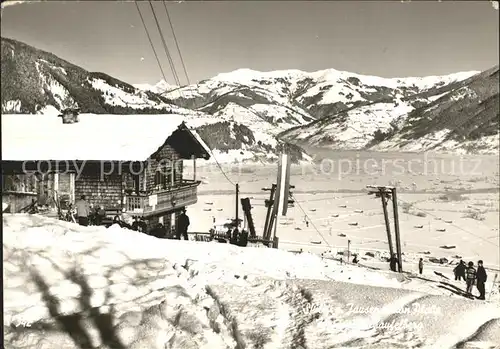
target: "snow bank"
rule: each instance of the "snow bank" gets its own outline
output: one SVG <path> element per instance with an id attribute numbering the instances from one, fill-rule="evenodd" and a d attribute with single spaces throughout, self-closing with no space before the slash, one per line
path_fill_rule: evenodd
<path id="1" fill-rule="evenodd" d="M 225 244 L 162 240 L 119 228 L 84 227 L 39 216 L 19 215 L 4 215 L 4 311 L 5 339 L 9 348 L 33 347 L 46 348 L 112 347 L 117 348 L 260 348 L 409 347 L 447 348 L 463 342 L 500 343 L 500 307 L 490 303 L 438 296 L 402 289 L 410 282 L 415 288 L 422 283 L 397 275 L 338 264 L 310 254 L 297 255 L 283 251 L 264 248 L 240 248 Z"/>

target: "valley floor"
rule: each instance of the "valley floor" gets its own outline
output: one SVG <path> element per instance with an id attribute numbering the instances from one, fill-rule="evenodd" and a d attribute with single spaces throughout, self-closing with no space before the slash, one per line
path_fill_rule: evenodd
<path id="1" fill-rule="evenodd" d="M 445 258 L 449 261 L 436 267 L 450 274 L 453 267 L 445 264 L 461 259 L 475 262 L 483 258 L 486 267 L 490 267 L 492 276 L 500 269 L 499 194 L 498 157 L 488 156 L 462 158 L 450 155 L 365 153 L 354 152 L 334 152 L 329 159 L 325 153 L 316 159 L 324 162 L 314 165 L 292 166 L 291 184 L 295 185 L 294 194 L 297 204 L 289 210 L 286 217 L 279 217 L 278 235 L 280 239 L 280 248 L 295 251 L 300 250 L 337 256 L 338 252 L 345 251 L 350 240 L 350 250 L 371 263 L 384 268 L 376 262 L 387 255 L 388 247 L 384 218 L 380 199 L 367 194 L 366 185 L 396 185 L 398 189 L 398 208 L 405 270 L 416 271 L 418 258 L 423 257 L 427 267 L 434 263 L 429 260 Z M 197 170 L 198 175 L 204 182 L 199 189 L 199 202 L 188 210 L 191 217 L 191 231 L 206 232 L 213 222 L 233 218 L 235 213 L 235 188 L 224 177 L 217 166 L 206 166 Z M 264 202 L 270 194 L 261 189 L 276 182 L 277 166 L 245 165 L 221 165 L 231 181 L 240 185 L 240 197 L 249 197 L 253 206 L 252 213 L 258 234 L 262 233 L 266 212 Z M 389 201 L 389 213 L 394 245 L 394 226 L 392 205 Z M 327 168 L 327 161 L 337 169 L 322 172 L 320 167 Z M 366 252 L 375 253 L 378 258 L 373 261 Z"/>

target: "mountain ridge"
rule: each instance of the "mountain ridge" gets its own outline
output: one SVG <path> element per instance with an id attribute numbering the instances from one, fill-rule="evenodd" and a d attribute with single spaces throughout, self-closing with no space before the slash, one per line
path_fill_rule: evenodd
<path id="1" fill-rule="evenodd" d="M 498 151 L 498 134 L 493 134 L 498 127 L 498 88 L 493 86 L 498 80 L 498 66 L 484 72 L 469 71 L 440 76 L 397 78 L 383 78 L 330 69 L 308 72 L 293 69 L 267 72 L 260 72 L 245 68 L 226 73 L 185 86 L 173 86 L 162 80 L 155 84 L 129 84 L 102 73 L 89 72 L 51 54 L 11 39 L 2 38 L 2 113 L 42 113 L 48 107 L 59 109 L 76 105 L 84 112 L 99 114 L 119 114 L 140 113 L 181 114 L 197 119 L 198 131 L 204 135 L 210 147 L 228 155 L 228 160 L 252 158 L 256 152 L 260 156 L 275 158 L 281 143 L 285 142 L 297 145 L 296 160 L 304 157 L 300 146 L 326 147 L 334 149 L 392 151 L 418 151 L 435 150 L 440 151 L 494 153 Z M 474 120 L 483 120 L 480 127 L 475 127 Z M 444 125 L 451 128 L 441 135 Z M 427 138 L 437 134 L 432 143 Z M 449 118 L 457 121 L 455 127 Z M 466 127 L 461 133 L 459 127 Z"/>

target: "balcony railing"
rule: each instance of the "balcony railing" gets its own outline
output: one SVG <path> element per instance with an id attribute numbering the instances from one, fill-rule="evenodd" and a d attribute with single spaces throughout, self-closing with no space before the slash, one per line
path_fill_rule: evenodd
<path id="1" fill-rule="evenodd" d="M 168 189 L 156 191 L 149 194 L 126 194 L 124 200 L 124 206 L 127 213 L 132 214 L 136 214 L 146 216 L 171 211 L 184 206 L 195 204 L 197 201 L 197 188 L 200 183 L 199 181 L 191 181 L 185 180 Z"/>

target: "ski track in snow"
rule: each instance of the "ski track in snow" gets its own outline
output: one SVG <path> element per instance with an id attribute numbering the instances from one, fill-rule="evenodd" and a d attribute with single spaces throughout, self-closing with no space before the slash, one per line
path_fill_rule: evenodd
<path id="1" fill-rule="evenodd" d="M 5 339 L 10 348 L 150 348 L 295 348 L 310 349 L 333 348 L 485 348 L 500 343 L 500 307 L 495 304 L 427 294 L 397 287 L 392 276 L 379 275 L 380 287 L 329 280 L 328 270 L 349 273 L 349 278 L 364 278 L 360 274 L 375 273 L 362 268 L 343 267 L 314 255 L 296 255 L 284 251 L 259 248 L 239 248 L 222 244 L 161 240 L 119 228 L 83 227 L 39 216 L 19 215 L 4 215 L 4 311 Z M 439 310 L 432 313 L 418 312 L 410 309 L 433 309 Z M 421 323 L 421 330 L 409 325 Z M 12 324 L 30 324 L 14 328 Z"/>

